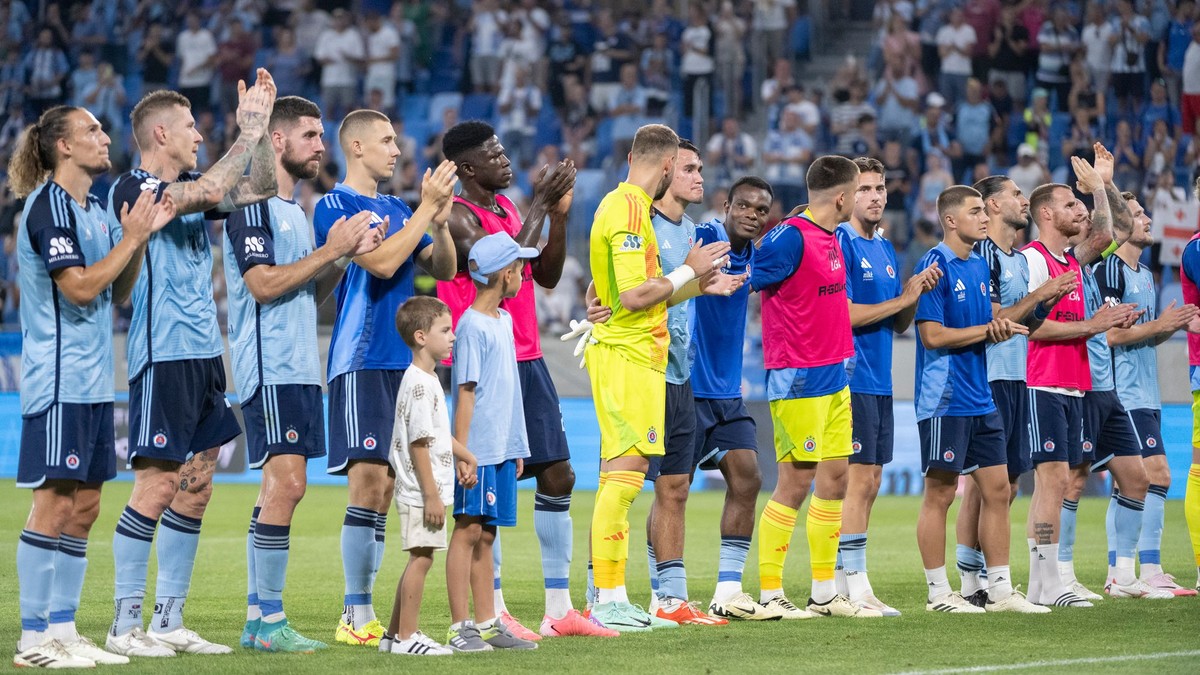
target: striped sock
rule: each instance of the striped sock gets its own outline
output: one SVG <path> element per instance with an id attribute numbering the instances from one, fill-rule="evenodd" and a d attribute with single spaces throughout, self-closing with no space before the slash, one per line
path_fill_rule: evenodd
<path id="1" fill-rule="evenodd" d="M 1060 543 L 1058 559 L 1059 563 L 1073 562 L 1073 548 L 1076 537 L 1076 528 L 1078 501 L 1063 498 L 1061 506 L 1060 515 Z"/>
<path id="2" fill-rule="evenodd" d="M 84 580 L 88 564 L 86 556 L 88 539 L 62 534 L 59 539 L 59 545 L 54 565 L 54 581 L 49 610 L 50 633 L 55 637 L 72 641 L 76 634 L 75 618 L 80 602 Z"/>
<path id="3" fill-rule="evenodd" d="M 1116 563 L 1117 540 L 1116 515 L 1118 506 L 1117 499 L 1119 493 L 1114 485 L 1110 498 L 1106 514 L 1105 527 L 1108 552 L 1108 563 L 1110 568 L 1115 567 Z M 1137 531 L 1140 531 L 1140 523 Z"/>
<path id="4" fill-rule="evenodd" d="M 743 573 L 752 538 L 739 536 L 725 535 L 721 537 L 719 553 L 719 565 L 717 585 L 714 595 L 717 599 L 725 599 L 730 598 L 741 593 Z"/>
<path id="5" fill-rule="evenodd" d="M 764 508 L 759 520 L 759 568 L 761 601 L 765 602 L 783 593 L 782 575 L 787 553 L 799 510 L 790 508 L 770 499 Z"/>
<path id="6" fill-rule="evenodd" d="M 127 505 L 117 522 L 112 545 L 114 561 L 115 593 L 115 619 L 110 631 L 113 636 L 120 636 L 136 628 L 142 628 L 142 611 L 150 550 L 158 520 L 146 517 Z"/>
<path id="7" fill-rule="evenodd" d="M 652 594 L 659 596 L 661 589 L 661 585 L 658 573 L 658 566 L 655 549 L 652 542 L 647 539 L 646 546 L 646 550 L 648 566 L 648 572 Z"/>
<path id="8" fill-rule="evenodd" d="M 1132 584 L 1136 579 L 1134 572 L 1134 561 L 1144 518 L 1145 502 L 1119 494 L 1114 494 L 1110 508 L 1113 514 L 1113 526 L 1114 532 L 1110 564 L 1118 584 L 1125 585 Z"/>
<path id="9" fill-rule="evenodd" d="M 810 500 L 806 523 L 806 532 L 809 546 L 812 574 L 813 600 L 819 603 L 829 602 L 837 594 L 834 579 L 834 575 L 842 516 L 843 500 L 826 500 L 814 496 Z"/>
<path id="10" fill-rule="evenodd" d="M 347 506 L 340 539 L 345 584 L 344 595 L 345 615 L 356 630 L 375 619 L 372 595 L 372 571 L 374 566 L 377 546 L 375 530 L 379 514 L 372 510 L 362 507 Z"/>
<path id="11" fill-rule="evenodd" d="M 661 597 L 683 600 L 688 600 L 686 572 L 684 562 L 682 558 L 669 559 L 671 560 L 658 561 L 656 566 Z"/>
<path id="12" fill-rule="evenodd" d="M 280 621 L 285 617 L 282 594 L 285 583 L 290 544 L 290 525 L 274 525 L 258 522 L 254 534 L 254 554 L 257 573 L 257 592 L 262 619 L 273 624 Z"/>
<path id="13" fill-rule="evenodd" d="M 1190 465 L 1190 467 L 1185 495 L 1185 515 L 1199 576 L 1200 576 L 1200 463 Z"/>
<path id="14" fill-rule="evenodd" d="M 1142 578 L 1147 578 L 1161 573 L 1161 548 L 1162 534 L 1165 518 L 1165 503 L 1168 490 L 1168 486 L 1156 485 L 1151 484 L 1148 489 L 1146 497 L 1142 523 L 1141 535 L 1137 545 Z"/>
<path id="15" fill-rule="evenodd" d="M 259 601 L 257 593 L 257 581 L 254 548 L 254 533 L 261 507 L 255 506 L 252 512 L 246 540 L 247 567 L 248 571 L 247 580 L 247 622 L 261 618 L 261 613 L 259 607 Z"/>
<path id="16" fill-rule="evenodd" d="M 374 541 L 375 545 L 370 578 L 370 587 L 373 588 L 375 580 L 382 565 L 385 549 L 387 513 L 377 513 L 376 518 L 374 532 Z"/>
<path id="17" fill-rule="evenodd" d="M 17 568 L 19 588 L 19 603 L 22 631 L 43 632 L 47 630 L 54 584 L 56 555 L 60 544 L 60 539 L 28 530 L 22 530 L 17 545 Z"/>
<path id="18" fill-rule="evenodd" d="M 546 615 L 552 618 L 563 618 L 572 608 L 569 587 L 569 574 L 573 551 L 572 519 L 570 513 L 571 495 L 554 497 L 535 492 L 533 518 L 541 552 L 544 582 Z"/>
<path id="19" fill-rule="evenodd" d="M 980 577 L 985 563 L 985 559 L 982 552 L 974 547 L 958 544 L 956 548 L 956 564 L 960 574 L 961 584 L 961 594 L 965 597 L 969 597 L 981 590 L 985 590 L 987 586 Z"/>
<path id="20" fill-rule="evenodd" d="M 156 545 L 158 568 L 154 614 L 150 628 L 157 632 L 170 632 L 183 626 L 182 612 L 190 587 L 201 528 L 201 520 L 182 515 L 169 508 L 163 512 L 160 522 L 162 529 L 159 533 Z"/>

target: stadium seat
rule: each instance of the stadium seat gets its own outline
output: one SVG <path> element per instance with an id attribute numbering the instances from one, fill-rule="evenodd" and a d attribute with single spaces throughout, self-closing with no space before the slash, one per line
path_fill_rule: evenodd
<path id="1" fill-rule="evenodd" d="M 1053 113 L 1048 142 L 1049 151 L 1048 156 L 1048 169 L 1053 172 L 1064 164 L 1061 152 L 1058 152 L 1069 132 L 1071 120 L 1069 113 Z"/>
<path id="2" fill-rule="evenodd" d="M 476 119 L 494 123 L 497 111 L 497 102 L 495 97 L 489 94 L 473 93 L 466 95 L 463 99 L 460 110 L 460 119 L 465 120 Z"/>
<path id="3" fill-rule="evenodd" d="M 613 122 L 611 118 L 606 117 L 601 119 L 597 125 L 595 134 L 596 144 L 596 151 L 592 157 L 588 168 L 595 169 L 599 169 L 604 159 L 612 153 L 613 139 L 612 134 L 613 126 Z"/>
<path id="4" fill-rule="evenodd" d="M 544 104 L 540 110 L 536 126 L 535 147 L 539 149 L 547 145 L 561 145 L 562 139 L 560 121 L 553 107 L 548 100 L 544 100 Z"/>
<path id="5" fill-rule="evenodd" d="M 447 109 L 461 110 L 463 99 L 463 95 L 458 92 L 441 92 L 433 95 L 430 100 L 429 108 L 427 115 L 433 129 L 440 129 L 442 120 L 443 112 Z"/>
<path id="6" fill-rule="evenodd" d="M 793 24 L 791 29 L 789 46 L 793 59 L 798 59 L 809 60 L 811 57 L 811 19 L 807 16 L 799 16 Z"/>
<path id="7" fill-rule="evenodd" d="M 427 119 L 429 115 L 430 103 L 430 96 L 422 94 L 409 94 L 404 99 L 402 106 L 401 113 L 407 123 L 417 119 Z"/>

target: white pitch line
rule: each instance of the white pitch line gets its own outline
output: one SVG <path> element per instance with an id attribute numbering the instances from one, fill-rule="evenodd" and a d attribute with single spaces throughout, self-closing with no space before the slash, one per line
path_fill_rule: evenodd
<path id="1" fill-rule="evenodd" d="M 1200 650 L 1188 650 L 1190 651 L 1167 652 L 1100 657 L 1040 661 L 1020 663 L 934 670 L 920 670 L 901 672 L 894 675 L 949 675 L 957 673 L 979 673 L 1093 664 L 1189 657 L 1195 657 L 1200 656 Z"/>

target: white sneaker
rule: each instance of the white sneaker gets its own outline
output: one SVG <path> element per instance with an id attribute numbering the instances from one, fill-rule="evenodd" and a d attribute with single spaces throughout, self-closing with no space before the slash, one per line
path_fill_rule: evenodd
<path id="1" fill-rule="evenodd" d="M 949 592 L 928 601 L 926 607 L 927 611 L 950 613 L 979 614 L 985 613 L 985 609 L 976 606 L 967 601 L 962 595 L 956 592 Z"/>
<path id="2" fill-rule="evenodd" d="M 851 600 L 852 604 L 858 607 L 881 612 L 882 616 L 887 617 L 897 617 L 901 615 L 900 611 L 880 601 L 871 591 L 856 599 Z"/>
<path id="3" fill-rule="evenodd" d="M 16 654 L 13 659 L 13 666 L 18 667 L 32 667 L 52 669 L 87 668 L 95 667 L 95 662 L 89 659 L 69 653 L 58 640 L 51 638 Z"/>
<path id="4" fill-rule="evenodd" d="M 129 658 L 123 655 L 115 654 L 101 649 L 89 638 L 77 635 L 75 639 L 70 641 L 60 641 L 64 649 L 72 655 L 90 660 L 99 665 L 123 665 L 129 663 Z"/>
<path id="5" fill-rule="evenodd" d="M 656 614 L 661 605 L 661 603 L 658 594 L 652 591 L 651 593 L 651 597 L 647 606 L 648 608 L 647 612 L 653 616 Z"/>
<path id="6" fill-rule="evenodd" d="M 424 656 L 446 656 L 455 653 L 451 649 L 438 643 L 419 631 L 415 631 L 408 640 L 394 640 L 389 653 L 401 655 Z"/>
<path id="7" fill-rule="evenodd" d="M 211 642 L 199 636 L 196 632 L 182 626 L 172 631 L 164 633 L 154 632 L 149 633 L 151 638 L 176 652 L 207 655 L 230 654 L 233 650 L 229 647 Z"/>
<path id="8" fill-rule="evenodd" d="M 808 602 L 807 611 L 816 616 L 829 617 L 870 618 L 879 618 L 884 616 L 881 610 L 855 605 L 846 596 L 838 594 L 825 603 L 817 603 L 810 597 Z"/>
<path id="9" fill-rule="evenodd" d="M 813 618 L 813 614 L 804 609 L 799 608 L 783 595 L 779 595 L 772 598 L 762 605 L 770 610 L 777 612 L 783 620 L 797 620 Z"/>
<path id="10" fill-rule="evenodd" d="M 1009 612 L 1027 614 L 1047 614 L 1051 612 L 1050 608 L 1043 606 L 1034 604 L 1028 601 L 1025 595 L 1018 591 L 1014 590 L 1008 597 L 1002 600 L 994 602 L 989 600 L 985 606 L 985 611 L 990 612 Z"/>
<path id="11" fill-rule="evenodd" d="M 778 620 L 783 618 L 784 609 L 777 605 L 764 605 L 754 601 L 748 593 L 744 592 L 719 602 L 715 597 L 709 606 L 709 614 L 728 619 L 755 620 Z"/>
<path id="12" fill-rule="evenodd" d="M 105 648 L 109 652 L 120 655 L 136 657 L 175 657 L 175 650 L 153 639 L 140 628 L 134 628 L 133 630 L 119 636 L 107 635 Z"/>
<path id="13" fill-rule="evenodd" d="M 1109 582 L 1105 587 L 1105 591 L 1110 597 L 1117 598 L 1169 599 L 1174 599 L 1174 595 L 1171 591 L 1150 586 L 1140 579 L 1135 579 L 1133 583 L 1128 585 L 1121 585 L 1111 578 Z"/>
<path id="14" fill-rule="evenodd" d="M 1103 600 L 1104 597 L 1090 590 L 1077 580 L 1075 580 L 1067 589 L 1084 599 L 1090 601 L 1096 601 Z"/>

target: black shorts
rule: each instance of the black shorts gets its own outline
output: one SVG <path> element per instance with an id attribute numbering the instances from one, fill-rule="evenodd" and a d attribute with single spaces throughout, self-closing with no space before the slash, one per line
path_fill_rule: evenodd
<path id="1" fill-rule="evenodd" d="M 710 399 L 696 398 L 694 402 L 696 414 L 696 449 L 699 467 L 706 470 L 717 470 L 721 461 L 730 450 L 747 449 L 757 452 L 756 423 L 747 410 L 743 399 Z"/>
<path id="2" fill-rule="evenodd" d="M 1035 465 L 1047 462 L 1065 462 L 1071 467 L 1081 465 L 1083 456 L 1083 397 L 1031 389 L 1029 397 L 1029 428 L 1032 460 Z"/>
<path id="3" fill-rule="evenodd" d="M 893 458 L 894 438 L 893 397 L 889 396 L 851 393 L 852 423 L 852 453 L 848 459 L 851 464 L 882 466 L 891 462 Z"/>
<path id="4" fill-rule="evenodd" d="M 544 359 L 540 358 L 534 360 L 517 362 L 530 455 L 525 461 L 526 467 L 570 460 L 570 455 L 559 398 Z M 522 477 L 532 477 L 534 473 L 526 471 Z"/>
<path id="5" fill-rule="evenodd" d="M 1085 394 L 1084 407 L 1083 442 L 1082 446 L 1083 462 L 1091 462 L 1091 472 L 1100 471 L 1116 456 L 1130 456 L 1141 457 L 1141 447 L 1128 414 L 1123 407 L 1115 390 L 1106 391 L 1090 391 Z"/>
<path id="6" fill-rule="evenodd" d="M 660 475 L 692 475 L 698 463 L 695 439 L 697 424 L 695 404 L 690 381 L 683 384 L 666 384 L 665 424 L 666 430 L 664 455 L 650 457 L 650 465 L 646 478 L 653 481 Z"/>
<path id="7" fill-rule="evenodd" d="M 151 363 L 129 386 L 129 464 L 137 457 L 183 463 L 197 453 L 221 446 L 237 437 L 242 430 L 225 395 L 226 381 L 222 358 L 218 357 Z"/>
<path id="8" fill-rule="evenodd" d="M 90 484 L 112 480 L 116 475 L 116 460 L 114 439 L 114 414 L 112 402 L 98 403 L 55 403 L 37 415 L 23 416 L 16 486 L 27 488 L 39 488 L 48 480 L 69 480 Z"/>
<path id="9" fill-rule="evenodd" d="M 977 469 L 1006 464 L 1005 438 L 999 413 L 994 410 L 986 414 L 977 416 L 950 416 L 929 418 L 918 422 L 921 450 L 922 475 L 927 475 L 930 469 L 957 474 L 969 474 Z"/>
<path id="10" fill-rule="evenodd" d="M 252 398 L 241 403 L 246 432 L 247 455 L 250 468 L 261 469 L 271 455 L 286 454 L 300 455 L 308 459 L 325 456 L 325 424 L 323 396 L 320 385 L 262 385 Z"/>
<path id="11" fill-rule="evenodd" d="M 1007 462 L 1010 481 L 1033 469 L 1028 426 L 1029 403 L 1029 389 L 1024 381 L 1006 380 L 997 380 L 989 383 L 995 404 L 1000 415 L 1006 436 Z"/>
<path id="12" fill-rule="evenodd" d="M 1139 443 L 1140 450 L 1143 457 L 1149 457 L 1159 455 L 1165 455 L 1165 448 L 1161 431 L 1161 411 L 1156 409 L 1136 409 L 1128 411 L 1128 416 Z"/>

